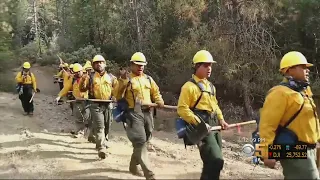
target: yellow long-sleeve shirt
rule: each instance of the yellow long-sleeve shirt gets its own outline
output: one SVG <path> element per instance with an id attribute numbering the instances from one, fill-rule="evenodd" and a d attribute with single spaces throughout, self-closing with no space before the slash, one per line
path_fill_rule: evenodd
<path id="1" fill-rule="evenodd" d="M 59 97 L 63 97 L 63 96 L 67 95 L 68 91 L 72 91 L 73 96 L 76 98 L 88 98 L 88 91 L 82 92 L 80 90 L 80 78 L 79 78 L 75 80 L 74 81 L 72 85 L 73 78 L 69 78 L 66 82 L 63 88 L 59 93 L 58 95 Z"/>
<path id="2" fill-rule="evenodd" d="M 23 77 L 22 72 L 21 72 L 17 73 L 17 74 L 15 78 L 16 82 L 19 83 L 29 85 L 33 84 L 32 85 L 34 90 L 36 91 L 37 86 L 36 81 L 36 79 L 33 73 L 31 71 L 29 74 L 29 72 L 24 76 Z"/>
<path id="3" fill-rule="evenodd" d="M 279 85 L 272 88 L 269 92 L 265 100 L 260 116 L 259 129 L 261 144 L 268 145 L 273 144 L 276 134 L 275 132 L 279 125 L 283 126 L 300 108 L 304 101 L 304 106 L 299 114 L 291 123 L 287 128 L 295 132 L 299 140 L 306 143 L 315 144 L 318 140 L 320 136 L 319 133 L 319 120 L 316 113 L 316 107 L 314 102 L 312 98 L 312 92 L 309 86 L 303 93 L 305 93 L 307 97 L 302 97 L 301 94 L 285 86 Z"/>
<path id="4" fill-rule="evenodd" d="M 183 86 L 182 85 L 180 96 L 179 96 L 177 112 L 179 116 L 187 122 L 192 123 L 194 119 L 197 119 L 197 117 L 190 108 L 193 108 L 196 102 L 202 93 L 198 86 L 192 82 L 187 81 Z M 211 113 L 216 113 L 219 120 L 224 120 L 224 118 L 221 109 L 219 108 L 215 93 L 214 95 L 204 92 L 203 92 L 202 96 L 199 102 L 195 108 L 199 110 L 203 110 L 207 111 Z M 206 79 L 200 79 L 196 76 L 194 75 L 193 74 L 192 79 L 193 77 L 196 83 L 200 82 L 203 84 L 206 91 L 211 92 L 210 82 Z M 214 87 L 214 92 L 216 91 Z"/>
<path id="5" fill-rule="evenodd" d="M 116 93 L 118 86 L 118 81 L 116 77 L 114 76 L 111 77 L 106 71 L 102 76 L 97 72 L 96 71 L 92 77 L 92 84 L 91 88 L 90 85 L 89 81 L 90 77 L 89 75 L 85 75 L 82 79 L 81 77 L 80 83 L 81 91 L 89 91 L 90 94 L 91 92 L 95 99 L 109 100 L 112 96 L 116 97 L 115 91 Z"/>
<path id="6" fill-rule="evenodd" d="M 67 74 L 63 71 L 65 70 L 60 70 L 56 75 L 56 77 L 60 78 L 64 78 L 64 75 Z"/>
<path id="7" fill-rule="evenodd" d="M 116 99 L 118 100 L 124 97 L 127 101 L 129 105 L 129 108 L 134 108 L 134 100 L 137 98 L 141 100 L 145 103 L 152 103 L 152 99 L 156 103 L 163 104 L 164 102 L 158 86 L 154 80 L 149 76 L 150 80 L 149 80 L 145 74 L 138 76 L 132 73 L 129 74 L 131 81 L 130 79 L 131 83 L 132 84 L 127 87 L 129 81 L 129 78 L 125 79 L 119 78 L 119 86 Z M 125 92 L 126 86 L 127 88 L 126 93 Z"/>
<path id="8" fill-rule="evenodd" d="M 73 74 L 69 73 L 64 71 L 63 74 L 63 85 L 65 86 L 68 81 L 73 78 Z"/>

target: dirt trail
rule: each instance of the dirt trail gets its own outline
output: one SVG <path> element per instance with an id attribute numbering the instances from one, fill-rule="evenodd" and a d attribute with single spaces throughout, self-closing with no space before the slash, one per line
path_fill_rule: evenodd
<path id="1" fill-rule="evenodd" d="M 58 85 L 52 83 L 52 68 L 34 67 L 33 70 L 37 78 L 38 85 L 42 92 L 35 96 L 35 111 L 33 117 L 23 116 L 21 104 L 16 94 L 0 93 L 0 167 L 0 178 L 35 178 L 39 179 L 50 178 L 85 178 L 92 179 L 96 178 L 113 179 L 145 179 L 130 175 L 128 172 L 128 165 L 132 151 L 131 145 L 127 138 L 121 125 L 114 123 L 112 126 L 111 143 L 108 152 L 108 157 L 104 160 L 99 160 L 95 149 L 95 145 L 87 142 L 85 139 L 75 139 L 69 136 L 68 132 L 73 128 L 73 120 L 67 104 L 57 106 L 52 103 L 54 98 L 58 92 Z M 155 147 L 155 151 L 149 153 L 152 167 L 158 179 L 199 179 L 202 165 L 197 148 L 192 148 L 184 149 L 181 140 L 177 139 L 175 133 L 167 130 L 169 132 L 159 131 L 155 131 L 152 142 Z M 252 179 L 263 178 L 271 178 L 269 179 L 281 178 L 281 174 L 280 170 L 274 170 L 265 168 L 261 166 L 254 167 L 251 163 L 251 158 L 246 158 L 241 155 L 240 151 L 241 147 L 246 142 L 241 142 L 243 136 L 248 136 L 248 132 L 252 132 L 252 127 L 247 127 L 242 130 L 242 134 L 238 135 L 234 130 L 228 130 L 223 133 L 223 138 L 227 140 L 224 144 L 223 150 L 225 159 L 225 166 L 222 174 L 222 178 L 248 178 Z M 166 127 L 172 125 L 172 118 L 169 113 L 161 112 L 159 118 L 155 121 L 162 122 L 165 120 Z"/>

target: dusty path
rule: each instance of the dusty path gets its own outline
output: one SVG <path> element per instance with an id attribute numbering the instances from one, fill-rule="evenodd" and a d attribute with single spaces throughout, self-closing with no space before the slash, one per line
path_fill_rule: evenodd
<path id="1" fill-rule="evenodd" d="M 50 178 L 72 178 L 77 179 L 81 178 L 128 179 L 140 179 L 128 173 L 128 165 L 132 149 L 131 145 L 127 139 L 124 131 L 121 125 L 115 123 L 112 125 L 111 146 L 108 150 L 108 157 L 104 160 L 99 160 L 95 149 L 95 145 L 87 142 L 85 139 L 75 139 L 69 136 L 68 132 L 73 128 L 73 121 L 67 104 L 57 106 L 52 103 L 55 96 L 58 92 L 58 85 L 52 83 L 52 70 L 38 67 L 33 69 L 36 76 L 41 93 L 37 94 L 35 98 L 35 112 L 34 117 L 27 117 L 22 115 L 22 109 L 17 95 L 5 93 L 0 93 L 0 178 L 35 178 L 39 179 Z M 186 150 L 182 144 L 181 140 L 178 140 L 173 132 L 155 131 L 153 142 L 156 151 L 150 153 L 151 164 L 158 179 L 199 179 L 202 166 L 198 150 L 190 147 Z M 223 171 L 222 178 L 230 178 L 234 179 L 245 178 L 255 179 L 260 178 L 268 178 L 273 179 L 281 177 L 280 170 L 273 170 L 258 166 L 253 170 L 254 166 L 251 163 L 251 159 L 243 157 L 240 153 L 241 146 L 236 143 L 244 144 L 241 140 L 241 136 L 247 136 L 250 131 L 250 126 L 242 130 L 242 134 L 235 136 L 235 131 L 230 130 L 223 133 L 224 137 L 227 141 L 224 145 L 225 166 Z M 170 120 L 174 120 L 166 113 L 162 112 L 157 121 L 161 122 L 165 119 Z"/>

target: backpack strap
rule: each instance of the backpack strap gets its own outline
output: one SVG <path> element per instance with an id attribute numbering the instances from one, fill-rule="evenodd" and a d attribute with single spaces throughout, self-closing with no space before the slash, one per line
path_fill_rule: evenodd
<path id="1" fill-rule="evenodd" d="M 73 85 L 76 80 L 73 76 L 72 83 L 72 87 Z"/>
<path id="2" fill-rule="evenodd" d="M 94 72 L 90 72 L 92 73 L 89 73 L 89 93 L 88 93 L 90 97 L 88 98 L 96 99 L 94 98 L 93 89 L 93 80 Z"/>
<path id="3" fill-rule="evenodd" d="M 145 76 L 149 81 L 151 87 L 151 77 L 150 76 L 145 74 Z"/>
<path id="4" fill-rule="evenodd" d="M 33 82 L 32 73 L 29 68 L 29 72 L 28 70 L 27 75 L 29 75 L 31 79 L 31 82 Z M 21 70 L 21 77 L 23 77 L 23 70 Z"/>
<path id="5" fill-rule="evenodd" d="M 211 92 L 205 90 L 205 88 L 203 84 L 203 83 L 198 82 L 197 84 L 195 80 L 194 79 L 194 78 L 191 78 L 189 81 L 197 85 L 201 91 L 201 94 L 197 100 L 195 104 L 192 108 L 189 109 L 194 110 L 200 101 L 204 92 L 208 93 L 214 96 L 215 93 L 214 90 L 215 89 L 212 83 L 210 82 L 209 82 L 210 84 Z"/>
<path id="6" fill-rule="evenodd" d="M 114 83 L 114 76 L 110 73 L 106 74 L 108 75 L 110 79 L 112 84 Z"/>
<path id="7" fill-rule="evenodd" d="M 303 103 L 300 108 L 286 123 L 283 127 L 286 128 L 288 127 L 299 114 L 303 108 L 305 103 L 305 101 L 303 101 Z M 304 97 L 303 93 L 301 91 L 297 91 L 297 90 L 290 86 L 290 84 L 285 82 L 281 82 L 280 85 L 285 86 L 295 91 L 300 93 L 302 97 Z"/>
<path id="8" fill-rule="evenodd" d="M 122 95 L 123 98 L 127 92 L 129 86 L 133 87 L 131 86 L 132 84 L 131 78 L 129 75 L 128 79 L 129 78 L 128 82 L 126 86 L 123 94 Z M 132 96 L 135 104 L 135 99 L 133 90 L 132 89 L 131 87 L 130 91 L 132 95 Z M 147 75 L 144 76 L 149 80 L 150 86 L 151 84 L 151 77 Z"/>

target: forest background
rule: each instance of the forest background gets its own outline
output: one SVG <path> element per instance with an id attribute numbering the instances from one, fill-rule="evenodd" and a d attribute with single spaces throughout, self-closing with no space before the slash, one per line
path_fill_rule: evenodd
<path id="1" fill-rule="evenodd" d="M 0 91 L 13 91 L 15 87 L 14 82 L 9 77 L 11 68 L 20 66 L 23 61 L 27 61 L 44 66 L 58 66 L 59 62 L 58 55 L 65 61 L 69 63 L 79 62 L 83 63 L 87 60 L 91 60 L 94 55 L 101 54 L 108 60 L 108 70 L 116 74 L 119 67 L 127 66 L 129 59 L 134 52 L 141 51 L 146 55 L 148 63 L 146 73 L 152 76 L 159 85 L 161 89 L 166 103 L 176 105 L 181 86 L 191 77 L 193 56 L 199 49 L 205 49 L 211 52 L 217 62 L 213 67 L 211 80 L 217 88 L 217 96 L 226 118 L 236 120 L 252 118 L 257 109 L 261 107 L 265 96 L 269 89 L 280 82 L 282 78 L 278 71 L 281 56 L 288 51 L 294 50 L 302 52 L 314 66 L 311 70 L 312 89 L 315 94 L 320 93 L 320 77 L 318 71 L 320 67 L 318 47 L 320 47 L 320 1 L 314 0 L 0 0 Z"/>

